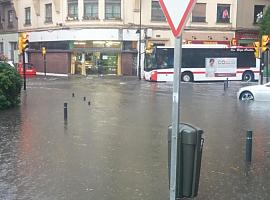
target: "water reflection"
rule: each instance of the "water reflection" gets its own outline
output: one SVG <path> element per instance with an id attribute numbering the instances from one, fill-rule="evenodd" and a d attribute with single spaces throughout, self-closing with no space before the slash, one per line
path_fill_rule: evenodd
<path id="1" fill-rule="evenodd" d="M 0 199 L 16 199 L 17 188 L 16 184 L 20 181 L 17 178 L 17 172 L 14 167 L 17 165 L 18 158 L 18 154 L 17 150 L 18 140 L 21 128 L 21 114 L 19 108 L 15 108 L 7 111 L 1 111 L 0 114 Z"/>

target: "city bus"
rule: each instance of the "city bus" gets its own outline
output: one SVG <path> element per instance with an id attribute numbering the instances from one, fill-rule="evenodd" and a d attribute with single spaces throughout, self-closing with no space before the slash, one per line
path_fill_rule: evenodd
<path id="1" fill-rule="evenodd" d="M 185 82 L 200 81 L 218 81 L 231 80 L 254 81 L 259 79 L 260 67 L 260 63 L 259 59 L 256 59 L 254 55 L 254 48 L 250 47 L 239 47 L 241 46 L 230 47 L 226 45 L 198 45 L 193 44 L 189 45 L 182 45 L 182 50 L 181 80 Z M 158 82 L 173 81 L 174 65 L 174 48 L 170 47 L 158 46 L 153 48 L 152 52 L 146 54 L 145 59 L 144 76 L 145 80 Z"/>

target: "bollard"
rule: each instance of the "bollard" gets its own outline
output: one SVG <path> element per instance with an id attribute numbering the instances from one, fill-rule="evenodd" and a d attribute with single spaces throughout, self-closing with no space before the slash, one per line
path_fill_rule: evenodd
<path id="1" fill-rule="evenodd" d="M 253 134 L 251 130 L 248 130 L 246 136 L 246 160 L 247 162 L 251 162 L 252 156 L 252 136 Z"/>
<path id="2" fill-rule="evenodd" d="M 67 121 L 67 117 L 68 113 L 67 108 L 67 103 L 64 103 L 64 120 Z"/>
<path id="3" fill-rule="evenodd" d="M 86 97 L 83 97 L 83 100 L 86 101 Z"/>
<path id="4" fill-rule="evenodd" d="M 76 94 L 72 93 L 72 97 L 76 96 L 74 95 Z"/>
<path id="5" fill-rule="evenodd" d="M 225 81 L 224 79 L 224 92 L 229 86 L 228 83 L 229 85 L 228 79 L 228 77 Z"/>

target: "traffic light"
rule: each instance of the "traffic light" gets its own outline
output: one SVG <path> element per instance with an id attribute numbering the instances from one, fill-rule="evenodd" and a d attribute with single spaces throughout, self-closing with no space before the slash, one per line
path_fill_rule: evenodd
<path id="1" fill-rule="evenodd" d="M 262 35 L 261 45 L 262 49 L 262 52 L 264 52 L 269 50 L 268 46 L 269 42 L 269 36 L 267 35 Z"/>
<path id="2" fill-rule="evenodd" d="M 18 44 L 19 54 L 22 54 L 22 49 L 23 51 L 22 47 L 23 49 L 22 44 L 22 38 L 20 35 L 18 39 Z"/>
<path id="3" fill-rule="evenodd" d="M 19 49 L 22 49 L 20 50 L 24 51 L 28 50 L 29 46 L 28 34 L 26 33 L 22 33 L 20 37 L 21 37 L 21 45 Z"/>
<path id="4" fill-rule="evenodd" d="M 42 47 L 42 55 L 45 56 L 46 52 L 46 48 L 44 47 Z"/>
<path id="5" fill-rule="evenodd" d="M 260 43 L 258 40 L 257 42 L 253 42 L 254 50 L 255 50 L 254 53 L 256 58 L 259 58 L 260 56 Z"/>
<path id="6" fill-rule="evenodd" d="M 237 46 L 237 39 L 236 38 L 232 38 L 231 42 L 231 46 Z"/>
<path id="7" fill-rule="evenodd" d="M 153 52 L 153 48 L 154 44 L 151 42 L 147 42 L 145 53 L 146 52 L 147 54 L 151 54 Z"/>

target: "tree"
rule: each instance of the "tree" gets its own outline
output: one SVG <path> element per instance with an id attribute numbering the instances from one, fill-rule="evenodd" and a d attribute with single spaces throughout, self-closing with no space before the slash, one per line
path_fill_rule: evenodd
<path id="1" fill-rule="evenodd" d="M 1 63 L 0 61 L 0 110 L 1 110 L 12 107 L 16 105 L 20 102 L 20 94 L 22 83 L 21 78 L 17 71 L 13 66 L 12 68 L 9 64 L 2 61 Z"/>
<path id="2" fill-rule="evenodd" d="M 260 36 L 265 35 L 270 35 L 270 6 L 268 7 L 267 7 L 266 11 L 263 15 L 261 19 L 259 21 L 259 34 Z"/>

